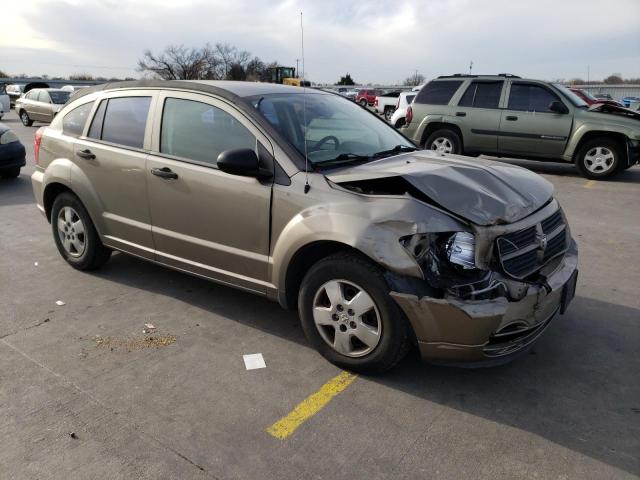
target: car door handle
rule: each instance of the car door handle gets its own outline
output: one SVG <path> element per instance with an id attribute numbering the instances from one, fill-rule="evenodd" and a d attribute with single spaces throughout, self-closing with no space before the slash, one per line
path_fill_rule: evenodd
<path id="1" fill-rule="evenodd" d="M 88 160 L 92 160 L 96 158 L 96 155 L 92 153 L 89 149 L 79 151 L 75 154 L 81 158 Z"/>
<path id="2" fill-rule="evenodd" d="M 516 116 L 507 116 L 505 117 L 507 121 L 517 121 L 518 119 L 518 117 Z"/>
<path id="3" fill-rule="evenodd" d="M 459 117 L 464 117 L 466 116 L 466 112 L 456 112 L 456 114 L 455 115 Z"/>
<path id="4" fill-rule="evenodd" d="M 169 168 L 168 167 L 165 167 L 161 168 L 153 168 L 151 169 L 151 173 L 156 176 L 166 179 L 176 179 L 178 178 L 178 174 L 174 172 Z"/>

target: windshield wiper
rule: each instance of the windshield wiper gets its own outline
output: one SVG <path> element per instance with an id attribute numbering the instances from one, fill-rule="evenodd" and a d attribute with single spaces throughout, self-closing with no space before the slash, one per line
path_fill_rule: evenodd
<path id="1" fill-rule="evenodd" d="M 391 149 L 377 152 L 372 155 L 372 158 L 381 158 L 387 156 L 391 156 L 400 153 L 416 151 L 418 148 L 405 145 L 397 145 Z"/>
<path id="2" fill-rule="evenodd" d="M 353 153 L 343 153 L 332 159 L 318 162 L 314 162 L 315 165 L 320 166 L 328 166 L 360 162 L 365 162 L 371 159 L 371 157 L 366 155 L 361 155 Z"/>

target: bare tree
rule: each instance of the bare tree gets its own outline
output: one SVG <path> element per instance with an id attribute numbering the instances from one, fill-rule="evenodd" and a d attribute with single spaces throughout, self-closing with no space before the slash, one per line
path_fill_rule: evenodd
<path id="1" fill-rule="evenodd" d="M 416 71 L 413 75 L 410 76 L 405 79 L 404 84 L 408 86 L 417 86 L 425 82 L 425 77 L 421 74 Z"/>
<path id="2" fill-rule="evenodd" d="M 94 78 L 91 74 L 85 73 L 77 73 L 69 75 L 68 79 L 73 81 L 94 80 Z M 46 76 L 42 76 L 43 80 Z"/>
<path id="3" fill-rule="evenodd" d="M 9 78 L 9 75 L 3 71 L 1 69 L 0 71 L 0 78 Z"/>
<path id="4" fill-rule="evenodd" d="M 199 49 L 182 46 L 170 45 L 164 51 L 159 54 L 155 54 L 149 50 L 144 51 L 143 58 L 138 61 L 138 70 L 141 72 L 151 72 L 163 79 L 168 80 L 173 80 L 177 79 L 188 80 L 208 78 L 211 71 L 211 67 L 212 51 L 208 45 Z"/>

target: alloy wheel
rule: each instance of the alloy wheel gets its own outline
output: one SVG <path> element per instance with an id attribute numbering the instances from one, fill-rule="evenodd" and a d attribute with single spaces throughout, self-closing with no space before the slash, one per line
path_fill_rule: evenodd
<path id="1" fill-rule="evenodd" d="M 379 311 L 370 295 L 361 287 L 352 282 L 344 280 L 331 280 L 322 285 L 316 292 L 313 302 L 313 318 L 316 326 L 323 340 L 337 352 L 348 357 L 361 357 L 368 354 L 376 348 L 380 341 L 382 333 L 382 322 Z"/>
<path id="2" fill-rule="evenodd" d="M 453 145 L 450 139 L 443 137 L 439 137 L 435 139 L 431 144 L 430 149 L 438 152 L 439 153 L 453 153 Z"/>
<path id="3" fill-rule="evenodd" d="M 602 174 L 607 172 L 614 166 L 615 158 L 613 153 L 609 148 L 600 146 L 590 149 L 585 155 L 584 160 L 584 164 L 588 171 L 597 174 Z"/>
<path id="4" fill-rule="evenodd" d="M 65 206 L 60 209 L 57 220 L 57 228 L 60 241 L 66 253 L 73 257 L 80 257 L 84 252 L 86 248 L 86 243 L 85 226 L 78 214 L 71 206 Z"/>

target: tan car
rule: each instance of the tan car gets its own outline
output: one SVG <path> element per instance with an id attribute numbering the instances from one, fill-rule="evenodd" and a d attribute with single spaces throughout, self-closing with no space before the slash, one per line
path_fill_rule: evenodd
<path id="1" fill-rule="evenodd" d="M 419 150 L 377 116 L 333 93 L 271 84 L 234 82 L 136 81 L 97 86 L 77 93 L 48 127 L 37 130 L 35 143 L 36 167 L 32 180 L 37 206 L 51 223 L 54 241 L 63 258 L 74 268 L 85 270 L 102 266 L 116 250 L 278 301 L 285 308 L 297 308 L 308 340 L 328 359 L 341 367 L 359 371 L 384 371 L 400 360 L 415 345 L 426 359 L 443 362 L 502 362 L 525 350 L 541 335 L 557 312 L 563 313 L 575 293 L 577 249 L 550 183 L 530 171 L 510 165 Z"/>
<path id="2" fill-rule="evenodd" d="M 26 126 L 30 126 L 36 121 L 50 123 L 62 108 L 69 98 L 71 93 L 67 90 L 48 88 L 30 90 L 15 101 L 15 110 L 22 122 Z"/>

